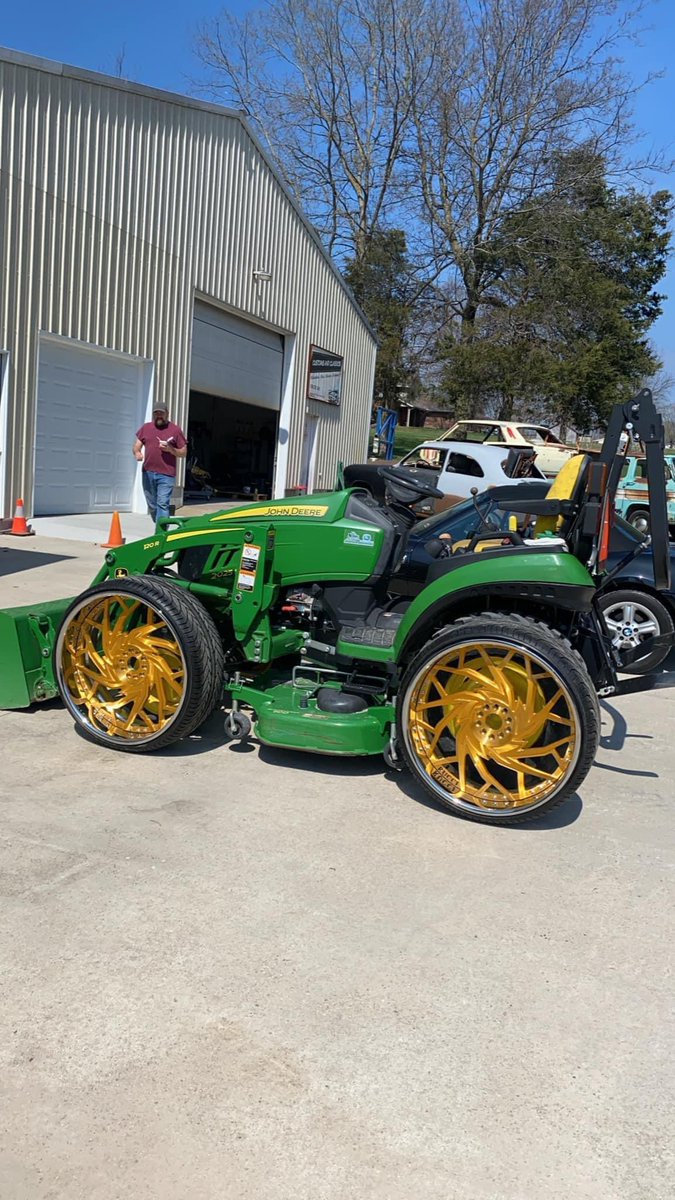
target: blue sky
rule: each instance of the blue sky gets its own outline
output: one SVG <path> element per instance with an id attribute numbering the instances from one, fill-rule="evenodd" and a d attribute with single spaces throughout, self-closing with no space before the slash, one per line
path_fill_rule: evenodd
<path id="1" fill-rule="evenodd" d="M 125 76 L 150 85 L 175 91 L 194 92 L 193 80 L 199 76 L 199 66 L 192 49 L 197 23 L 214 15 L 224 6 L 215 0 L 201 0 L 189 5 L 183 0 L 119 0 L 93 3 L 89 0 L 35 0 L 25 4 L 5 5 L 0 26 L 0 43 L 11 48 L 112 74 L 117 54 L 125 47 Z M 635 104 L 636 124 L 644 133 L 644 146 L 665 149 L 675 158 L 675 66 L 668 67 L 675 59 L 675 4 L 670 0 L 656 0 L 642 21 L 651 27 L 640 36 L 640 44 L 628 46 L 623 54 L 627 69 L 636 80 L 663 70 L 666 76 L 653 83 L 638 96 Z M 670 293 L 662 315 L 651 334 L 668 369 L 675 375 L 675 259 L 660 290 Z M 653 180 L 654 185 L 675 190 L 675 178 L 660 176 Z M 245 0 L 237 0 L 228 7 L 238 13 L 256 6 Z"/>

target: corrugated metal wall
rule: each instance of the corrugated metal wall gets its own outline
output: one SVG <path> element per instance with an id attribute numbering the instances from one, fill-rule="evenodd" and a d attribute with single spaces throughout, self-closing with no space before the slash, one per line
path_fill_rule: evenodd
<path id="1" fill-rule="evenodd" d="M 311 401 L 308 409 L 319 417 L 317 485 L 331 485 L 337 459 L 355 460 L 365 453 L 372 389 L 375 349 L 372 336 L 340 280 L 237 114 L 96 75 L 0 50 L 0 349 L 10 352 L 9 405 L 5 515 L 17 494 L 31 495 L 39 331 L 46 331 L 150 359 L 155 363 L 155 397 L 167 402 L 177 420 L 186 423 L 192 310 L 195 291 L 296 337 L 287 487 L 297 482 L 300 466 L 308 349 L 312 342 L 346 357 L 342 403 L 339 410 Z M 271 271 L 270 282 L 255 281 L 254 270 Z"/>

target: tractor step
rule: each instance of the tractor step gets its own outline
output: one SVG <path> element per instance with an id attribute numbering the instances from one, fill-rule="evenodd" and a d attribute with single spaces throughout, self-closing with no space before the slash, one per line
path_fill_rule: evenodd
<path id="1" fill-rule="evenodd" d="M 392 628 L 380 628 L 363 624 L 348 626 L 342 626 L 340 630 L 340 641 L 352 644 L 389 648 L 394 644 L 398 622 Z"/>

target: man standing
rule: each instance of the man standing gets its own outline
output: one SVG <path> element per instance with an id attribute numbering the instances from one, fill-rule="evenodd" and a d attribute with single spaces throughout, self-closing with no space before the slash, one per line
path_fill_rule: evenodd
<path id="1" fill-rule="evenodd" d="M 133 447 L 134 458 L 143 464 L 143 488 L 151 518 L 155 522 L 170 515 L 170 501 L 176 477 L 176 459 L 186 457 L 187 443 L 183 432 L 176 424 L 169 421 L 168 408 L 162 404 L 157 404 L 153 409 L 153 420 L 140 426 Z"/>

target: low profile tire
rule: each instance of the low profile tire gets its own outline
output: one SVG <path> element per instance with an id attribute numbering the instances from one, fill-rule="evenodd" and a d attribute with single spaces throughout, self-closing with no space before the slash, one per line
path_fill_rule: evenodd
<path id="1" fill-rule="evenodd" d="M 646 651 L 645 656 L 622 668 L 626 673 L 637 675 L 647 674 L 657 669 L 666 659 L 670 651 L 675 633 L 675 627 L 671 614 L 662 602 L 650 594 L 637 590 L 619 589 L 608 593 L 599 600 L 605 622 L 615 648 L 621 657 L 622 651 L 631 651 L 643 645 Z M 653 637 L 664 635 L 671 639 L 671 643 L 649 652 L 649 643 Z"/>
<path id="2" fill-rule="evenodd" d="M 78 725 L 93 740 L 110 748 L 138 753 L 159 749 L 192 734 L 210 714 L 223 694 L 224 656 L 222 640 L 211 617 L 195 597 L 172 581 L 156 576 L 133 576 L 122 580 L 106 581 L 92 587 L 75 600 L 64 617 L 55 648 L 55 669 L 61 697 Z"/>
<path id="3" fill-rule="evenodd" d="M 627 519 L 630 525 L 634 527 L 639 533 L 646 535 L 650 534 L 650 514 L 649 509 L 643 508 L 638 509 L 634 509 L 629 515 Z"/>
<path id="4" fill-rule="evenodd" d="M 598 747 L 600 719 L 597 695 L 582 659 L 559 634 L 536 621 L 516 615 L 483 614 L 477 617 L 463 618 L 441 631 L 413 658 L 402 680 L 397 707 L 397 741 L 410 771 L 436 801 L 460 816 L 487 824 L 508 825 L 542 816 L 572 794 L 586 778 Z"/>

